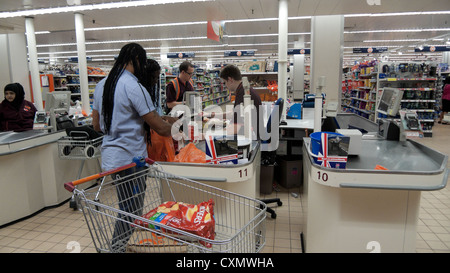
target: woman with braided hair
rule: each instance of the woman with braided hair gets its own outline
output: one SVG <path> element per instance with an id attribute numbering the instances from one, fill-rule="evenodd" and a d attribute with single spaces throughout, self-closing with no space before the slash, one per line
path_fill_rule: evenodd
<path id="1" fill-rule="evenodd" d="M 104 132 L 102 148 L 102 170 L 107 171 L 131 163 L 134 157 L 141 156 L 146 157 L 147 153 L 145 136 L 144 123 L 146 123 L 159 134 L 165 136 L 171 136 L 171 124 L 161 118 L 156 111 L 151 97 L 146 89 L 141 83 L 144 79 L 147 59 L 145 50 L 139 44 L 129 43 L 122 48 L 116 61 L 107 78 L 99 82 L 95 88 L 93 110 L 92 114 L 94 130 Z M 116 184 L 120 210 L 141 216 L 145 189 L 145 181 L 128 177 L 126 183 L 121 182 Z M 133 230 L 127 222 L 133 221 L 124 215 L 118 215 L 123 220 L 118 220 L 115 225 L 112 244 L 114 252 L 123 252 Z M 113 175 L 113 179 L 118 182 L 120 178 L 142 171 L 143 168 L 132 168 Z"/>

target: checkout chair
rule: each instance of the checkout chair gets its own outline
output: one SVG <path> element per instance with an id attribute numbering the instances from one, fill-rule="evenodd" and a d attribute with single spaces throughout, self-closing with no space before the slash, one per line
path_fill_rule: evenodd
<path id="1" fill-rule="evenodd" d="M 275 106 L 280 106 L 278 107 L 279 113 L 278 122 L 282 121 L 281 120 L 284 103 L 284 98 L 280 98 L 275 102 Z M 281 202 L 280 198 L 272 198 L 270 199 L 265 199 L 259 200 L 266 204 L 275 203 L 277 203 L 278 206 L 282 206 L 282 202 Z M 263 151 L 262 154 L 262 158 L 269 158 L 270 160 L 275 159 L 276 155 L 276 151 Z M 272 112 L 269 117 L 266 127 L 268 133 L 271 133 L 271 125 L 273 113 L 276 110 L 272 110 Z M 271 218 L 275 219 L 276 215 L 275 211 L 271 208 L 267 207 L 267 212 L 271 213 Z M 262 143 L 270 143 L 271 139 L 266 140 L 262 141 Z"/>

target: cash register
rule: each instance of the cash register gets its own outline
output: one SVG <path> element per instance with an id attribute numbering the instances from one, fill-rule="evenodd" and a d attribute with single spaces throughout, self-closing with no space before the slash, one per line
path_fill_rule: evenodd
<path id="1" fill-rule="evenodd" d="M 423 136 L 420 123 L 416 113 L 406 109 L 400 109 L 401 101 L 403 94 L 403 90 L 396 88 L 383 88 L 380 100 L 377 108 L 377 112 L 383 114 L 387 118 L 380 118 L 378 121 L 378 135 L 388 140 L 396 140 L 405 141 L 407 137 L 415 136 L 419 137 Z M 400 120 L 396 117 L 400 114 Z"/>
<path id="2" fill-rule="evenodd" d="M 68 128 L 74 127 L 74 125 L 68 114 L 69 112 L 71 100 L 71 91 L 54 91 L 46 94 L 45 101 L 45 111 L 38 111 L 35 116 L 35 119 L 33 129 L 37 130 L 40 129 L 46 130 L 50 130 L 54 132 Z"/>

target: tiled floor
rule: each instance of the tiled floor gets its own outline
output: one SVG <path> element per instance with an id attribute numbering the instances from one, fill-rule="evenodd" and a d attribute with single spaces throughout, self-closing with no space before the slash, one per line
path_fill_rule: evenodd
<path id="1" fill-rule="evenodd" d="M 25 253 L 32 252 L 43 253 L 47 252 L 56 253 L 78 251 L 84 253 L 96 252 L 82 214 L 80 211 L 72 211 L 67 203 L 58 207 L 46 210 L 30 218 L 0 229 L 0 253 Z M 298 253 L 302 252 L 300 239 L 302 206 L 300 201 L 301 195 L 300 189 L 286 190 L 280 187 L 280 191 L 275 191 L 269 196 L 260 196 L 265 198 L 279 197 L 284 204 L 278 208 L 276 204 L 268 205 L 277 211 L 276 221 L 268 215 L 266 223 L 266 245 L 263 251 L 267 253 L 278 252 L 285 253 L 289 252 Z M 420 253 L 427 252 L 443 252 L 450 253 L 450 186 L 439 191 L 422 192 L 421 208 L 419 218 L 416 251 Z M 418 141 L 430 147 L 450 155 L 450 125 L 435 124 L 433 138 L 425 138 Z"/>

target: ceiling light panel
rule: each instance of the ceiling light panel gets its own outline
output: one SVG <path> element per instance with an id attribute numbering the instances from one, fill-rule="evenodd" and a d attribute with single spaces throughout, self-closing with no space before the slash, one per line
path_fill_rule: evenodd
<path id="1" fill-rule="evenodd" d="M 153 0 L 151 1 L 144 0 L 140 1 L 128 1 L 124 2 L 102 3 L 98 4 L 78 5 L 50 8 L 37 9 L 17 11 L 11 12 L 0 12 L 0 18 L 6 18 L 21 17 L 41 15 L 72 12 L 70 13 L 78 12 L 98 10 L 113 9 L 120 8 L 137 7 L 141 7 L 154 5 L 167 4 L 181 3 L 190 2 L 204 2 L 215 1 L 213 0 Z"/>

